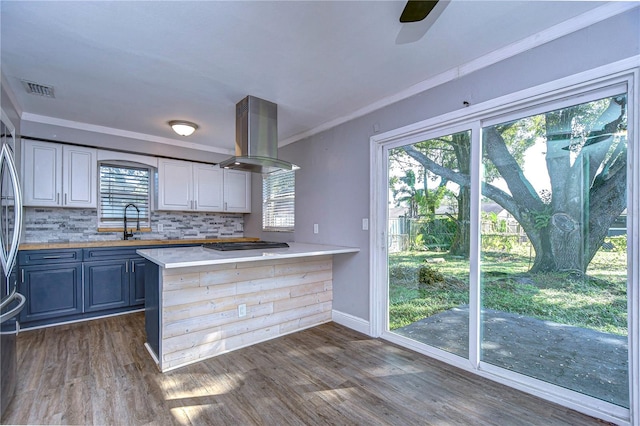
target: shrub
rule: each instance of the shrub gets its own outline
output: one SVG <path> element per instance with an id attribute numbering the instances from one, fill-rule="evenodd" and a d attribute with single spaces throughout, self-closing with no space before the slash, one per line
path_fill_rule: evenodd
<path id="1" fill-rule="evenodd" d="M 520 236 L 516 234 L 483 234 L 481 240 L 482 251 L 502 251 L 504 252 L 512 250 L 519 240 Z"/>
<path id="2" fill-rule="evenodd" d="M 625 235 L 621 235 L 619 236 L 614 236 L 605 238 L 605 243 L 609 243 L 614 246 L 613 247 L 610 251 L 617 252 L 626 252 L 627 250 L 627 236 Z"/>
<path id="3" fill-rule="evenodd" d="M 418 280 L 420 286 L 430 286 L 437 283 L 442 283 L 445 279 L 442 273 L 441 273 L 429 266 L 420 266 L 418 273 Z"/>

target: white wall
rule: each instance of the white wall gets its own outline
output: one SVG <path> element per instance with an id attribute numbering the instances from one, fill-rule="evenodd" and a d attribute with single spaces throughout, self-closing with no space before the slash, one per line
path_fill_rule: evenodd
<path id="1" fill-rule="evenodd" d="M 296 230 L 293 235 L 261 234 L 260 176 L 253 176 L 253 213 L 245 219 L 245 235 L 260 236 L 265 239 L 321 243 L 361 247 L 358 254 L 336 256 L 334 262 L 334 310 L 369 321 L 369 234 L 361 229 L 362 218 L 368 217 L 370 197 L 369 172 L 370 151 L 369 140 L 375 125 L 384 132 L 463 108 L 464 101 L 475 104 L 629 57 L 640 54 L 640 7 L 628 12 L 497 63 L 316 135 L 281 148 L 279 154 L 281 159 L 300 165 L 302 169 L 296 172 Z M 319 223 L 319 234 L 313 235 L 313 223 Z"/>

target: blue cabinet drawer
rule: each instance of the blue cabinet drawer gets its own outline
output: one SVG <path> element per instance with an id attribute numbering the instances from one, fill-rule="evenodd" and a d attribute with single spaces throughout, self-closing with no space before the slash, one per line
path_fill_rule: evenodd
<path id="1" fill-rule="evenodd" d="M 83 260 L 86 261 L 94 261 L 116 259 L 123 259 L 137 257 L 136 250 L 150 248 L 146 246 L 136 246 L 134 247 L 116 247 L 94 248 L 84 249 Z"/>
<path id="2" fill-rule="evenodd" d="M 82 249 L 66 249 L 62 250 L 58 249 L 48 249 L 46 250 L 28 250 L 19 252 L 19 259 L 18 261 L 21 266 L 34 265 L 51 264 L 75 262 L 79 262 L 82 261 Z"/>
<path id="3" fill-rule="evenodd" d="M 85 248 L 83 251 L 83 260 L 88 261 L 107 260 L 114 259 L 137 258 L 138 256 L 135 251 L 142 249 L 176 247 L 182 247 L 193 246 L 196 244 L 169 244 L 165 245 L 145 245 L 135 246 L 117 247 Z"/>

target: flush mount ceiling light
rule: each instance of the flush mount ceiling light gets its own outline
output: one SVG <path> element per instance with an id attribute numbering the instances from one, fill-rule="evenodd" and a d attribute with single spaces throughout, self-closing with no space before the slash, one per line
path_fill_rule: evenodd
<path id="1" fill-rule="evenodd" d="M 194 123 L 187 121 L 177 120 L 173 120 L 168 122 L 168 123 L 177 134 L 181 136 L 188 136 L 192 134 L 197 128 L 198 130 L 198 125 Z"/>

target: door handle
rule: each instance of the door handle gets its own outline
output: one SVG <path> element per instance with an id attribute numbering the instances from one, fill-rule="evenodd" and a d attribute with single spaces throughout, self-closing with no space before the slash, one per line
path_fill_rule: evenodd
<path id="1" fill-rule="evenodd" d="M 18 299 L 20 301 L 18 305 L 7 313 L 0 315 L 0 324 L 13 317 L 22 311 L 26 301 L 26 297 L 19 293 L 15 292 L 5 301 L 5 306 L 14 300 Z"/>

